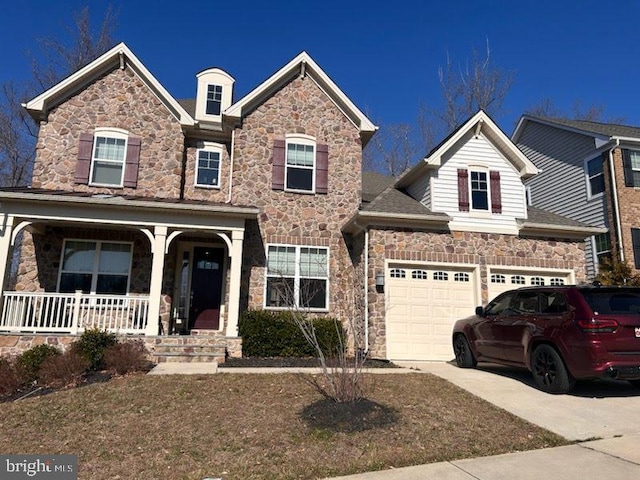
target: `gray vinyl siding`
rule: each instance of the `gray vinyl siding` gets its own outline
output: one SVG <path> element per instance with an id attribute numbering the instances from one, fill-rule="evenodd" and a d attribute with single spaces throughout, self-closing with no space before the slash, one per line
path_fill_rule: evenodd
<path id="1" fill-rule="evenodd" d="M 532 205 L 597 227 L 608 227 L 607 220 L 605 198 L 603 194 L 589 199 L 583 161 L 595 155 L 595 142 L 593 137 L 555 128 L 534 122 L 528 122 L 521 134 L 517 145 L 542 172 L 525 183 L 530 188 Z M 588 238 L 586 245 L 587 266 L 589 277 L 595 275 L 595 269 L 591 242 Z"/>

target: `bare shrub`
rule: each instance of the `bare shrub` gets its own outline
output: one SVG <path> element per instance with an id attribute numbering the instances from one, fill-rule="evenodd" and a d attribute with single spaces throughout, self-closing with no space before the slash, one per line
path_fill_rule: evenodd
<path id="1" fill-rule="evenodd" d="M 109 347 L 105 350 L 103 360 L 105 369 L 112 373 L 122 375 L 133 372 L 148 370 L 149 364 L 147 357 L 147 351 L 142 341 L 131 341 L 116 344 Z"/>
<path id="2" fill-rule="evenodd" d="M 18 391 L 23 386 L 27 383 L 27 378 L 23 369 L 14 358 L 0 358 L 0 397 L 7 397 L 12 395 Z"/>
<path id="3" fill-rule="evenodd" d="M 41 385 L 53 388 L 60 388 L 68 386 L 75 386 L 80 383 L 90 366 L 90 362 L 83 357 L 75 349 L 71 349 L 60 355 L 53 356 L 48 358 L 41 364 L 38 377 L 38 380 Z"/>

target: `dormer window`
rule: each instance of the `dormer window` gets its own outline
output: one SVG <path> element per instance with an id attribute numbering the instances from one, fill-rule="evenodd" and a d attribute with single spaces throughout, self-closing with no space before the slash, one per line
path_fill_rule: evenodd
<path id="1" fill-rule="evenodd" d="M 206 115 L 214 115 L 218 116 L 221 114 L 222 96 L 223 87 L 220 85 L 207 85 Z"/>

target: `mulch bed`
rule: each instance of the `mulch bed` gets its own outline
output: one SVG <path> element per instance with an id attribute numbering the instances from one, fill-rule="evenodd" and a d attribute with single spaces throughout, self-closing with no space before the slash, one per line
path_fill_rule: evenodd
<path id="1" fill-rule="evenodd" d="M 301 358 L 295 357 L 243 357 L 241 358 L 227 358 L 225 362 L 219 366 L 222 368 L 253 368 L 257 367 L 274 368 L 293 368 L 316 367 L 320 367 L 320 363 L 318 359 L 314 357 L 305 357 Z M 366 359 L 364 366 L 366 368 L 397 368 L 397 366 L 388 360 L 372 359 Z M 353 361 L 349 361 L 347 365 L 353 365 Z M 327 361 L 328 366 L 332 365 L 330 361 Z"/>

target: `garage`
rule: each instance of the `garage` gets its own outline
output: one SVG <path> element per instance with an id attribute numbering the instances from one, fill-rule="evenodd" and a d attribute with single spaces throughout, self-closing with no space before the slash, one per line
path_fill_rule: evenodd
<path id="1" fill-rule="evenodd" d="M 426 265 L 392 265 L 386 269 L 387 308 L 386 317 L 387 357 L 392 360 L 451 360 L 453 356 L 451 344 L 451 332 L 453 323 L 458 319 L 473 314 L 475 307 L 480 304 L 479 293 L 478 270 L 476 266 Z"/>
<path id="2" fill-rule="evenodd" d="M 503 267 L 494 268 L 488 267 L 488 297 L 490 301 L 502 292 L 518 288 L 529 286 L 551 286 L 566 285 L 575 283 L 573 270 L 555 270 L 501 268 Z"/>

